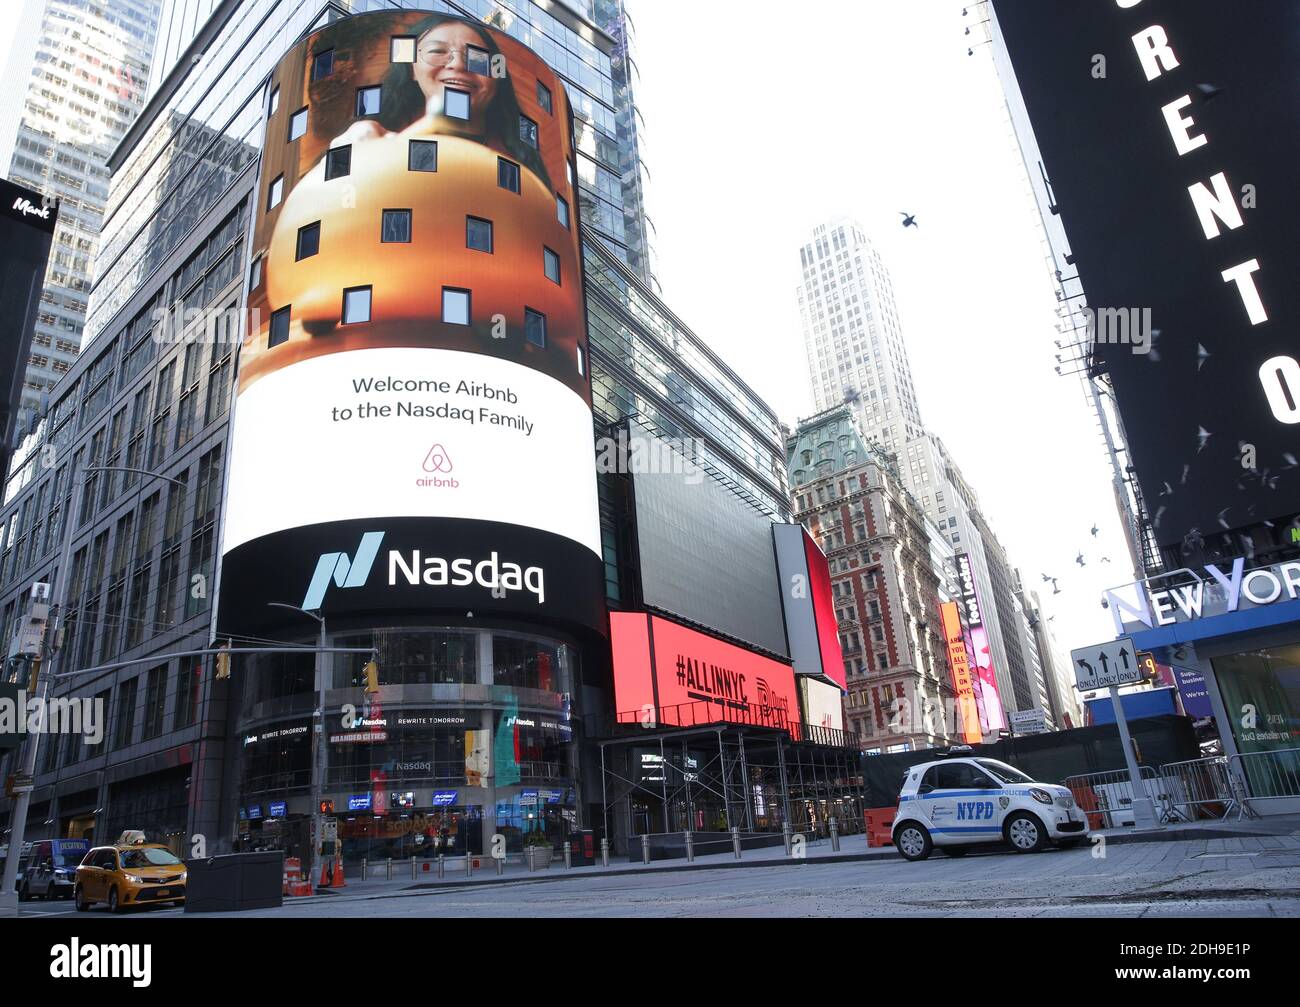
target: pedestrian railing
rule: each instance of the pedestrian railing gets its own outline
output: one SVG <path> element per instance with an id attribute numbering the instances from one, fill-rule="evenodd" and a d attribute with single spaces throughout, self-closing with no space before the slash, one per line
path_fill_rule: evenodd
<path id="1" fill-rule="evenodd" d="M 1112 828 L 1134 824 L 1133 800 L 1134 796 L 1133 787 L 1127 769 L 1068 776 L 1063 784 L 1071 791 L 1076 803 L 1087 816 L 1090 829 Z M 1153 766 L 1140 766 L 1139 770 L 1146 797 L 1151 801 L 1156 814 L 1163 821 L 1170 821 L 1174 816 L 1168 794 Z"/>
<path id="2" fill-rule="evenodd" d="M 1240 806 L 1230 775 L 1228 759 L 1222 755 L 1165 764 L 1159 770 L 1163 791 L 1168 797 L 1168 810 L 1174 819 L 1189 822 L 1202 819 L 1224 819 Z"/>
<path id="3" fill-rule="evenodd" d="M 1235 755 L 1231 757 L 1228 774 L 1230 783 L 1244 790 L 1240 795 L 1238 820 L 1248 815 L 1257 818 L 1258 812 L 1252 805 L 1263 801 L 1300 799 L 1300 747 Z"/>

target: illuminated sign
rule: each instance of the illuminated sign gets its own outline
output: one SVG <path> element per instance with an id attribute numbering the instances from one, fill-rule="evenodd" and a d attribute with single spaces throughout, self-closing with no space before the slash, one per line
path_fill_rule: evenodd
<path id="1" fill-rule="evenodd" d="M 982 618 L 970 554 L 962 553 L 955 556 L 958 572 L 960 600 L 964 614 L 966 629 L 966 649 L 974 663 L 977 704 L 980 710 L 982 726 L 986 732 L 997 732 L 1007 726 L 997 686 L 990 641 Z"/>
<path id="2" fill-rule="evenodd" d="M 782 601 L 787 635 L 796 674 L 824 675 L 843 690 L 846 676 L 833 599 L 829 566 L 825 556 L 816 542 L 800 524 L 774 524 L 772 528 L 782 592 Z"/>
<path id="3" fill-rule="evenodd" d="M 1203 578 L 1189 570 L 1195 580 L 1166 585 L 1167 577 L 1136 582 L 1104 592 L 1103 599 L 1112 616 L 1118 634 L 1167 626 L 1300 599 L 1300 562 L 1291 561 L 1245 571 L 1245 559 L 1238 556 L 1227 570 L 1216 564 L 1205 564 Z"/>
<path id="4" fill-rule="evenodd" d="M 348 811 L 367 811 L 371 810 L 372 804 L 372 795 L 368 793 L 361 795 L 353 795 L 348 798 Z"/>
<path id="5" fill-rule="evenodd" d="M 970 744 L 978 743 L 983 740 L 972 670 L 961 624 L 958 603 L 946 602 L 940 605 L 941 622 L 946 640 L 950 673 L 956 698 L 957 714 L 963 742 Z"/>
<path id="6" fill-rule="evenodd" d="M 451 790 L 449 791 L 435 791 L 432 796 L 432 805 L 435 807 L 447 807 L 455 805 L 459 791 Z"/>
<path id="7" fill-rule="evenodd" d="M 639 722 L 649 726 L 663 725 L 686 726 L 709 723 L 728 722 L 773 727 L 800 738 L 799 706 L 793 667 L 657 616 L 640 613 L 610 613 L 617 718 L 622 722 Z"/>
<path id="8" fill-rule="evenodd" d="M 276 818 L 282 818 L 286 816 L 287 812 L 287 803 L 284 801 L 274 801 L 269 804 L 269 817 Z"/>
<path id="9" fill-rule="evenodd" d="M 526 45 L 484 23 L 430 12 L 388 10 L 342 18 L 307 35 L 274 67 L 267 85 L 281 96 L 267 118 L 251 240 L 255 262 L 239 365 L 223 526 L 218 627 L 236 632 L 277 628 L 287 616 L 267 603 L 288 600 L 335 618 L 443 612 L 529 619 L 603 633 L 606 626 L 574 157 L 570 107 L 563 82 Z M 447 54 L 487 52 L 489 62 L 456 67 Z M 373 105 L 358 98 L 359 82 L 374 82 Z M 315 56 L 333 53 L 324 75 Z"/>

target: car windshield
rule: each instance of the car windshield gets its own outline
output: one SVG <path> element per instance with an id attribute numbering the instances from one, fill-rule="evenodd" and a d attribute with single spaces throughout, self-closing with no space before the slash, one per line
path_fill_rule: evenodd
<path id="1" fill-rule="evenodd" d="M 168 850 L 159 848 L 145 848 L 120 851 L 121 864 L 123 868 L 138 868 L 154 866 L 177 865 L 182 862 Z"/>
<path id="2" fill-rule="evenodd" d="M 75 849 L 56 851 L 52 858 L 56 867 L 74 867 L 80 864 L 87 851 L 85 848 L 73 848 Z"/>
<path id="3" fill-rule="evenodd" d="M 977 764 L 1003 784 L 1032 783 L 1033 779 L 1016 768 L 996 760 L 986 759 L 977 759 Z"/>

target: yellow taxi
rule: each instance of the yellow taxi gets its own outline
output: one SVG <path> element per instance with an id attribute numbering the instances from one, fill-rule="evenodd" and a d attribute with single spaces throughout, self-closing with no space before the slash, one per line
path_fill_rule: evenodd
<path id="1" fill-rule="evenodd" d="M 185 899 L 187 873 L 184 863 L 165 846 L 145 842 L 142 833 L 124 833 L 114 845 L 96 847 L 89 850 L 76 870 L 74 897 L 77 910 L 87 911 L 96 903 L 106 903 L 110 912 L 117 912 L 129 906 L 164 903 L 181 904 Z"/>

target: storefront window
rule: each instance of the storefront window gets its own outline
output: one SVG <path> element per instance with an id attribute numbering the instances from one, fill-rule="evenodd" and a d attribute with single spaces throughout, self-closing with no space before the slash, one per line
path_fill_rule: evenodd
<path id="1" fill-rule="evenodd" d="M 481 712 L 442 709 L 400 710 L 390 709 L 354 728 L 332 730 L 329 739 L 329 785 L 341 787 L 369 785 L 378 773 L 395 786 L 400 782 L 403 790 L 417 788 L 416 807 L 432 807 L 431 787 L 438 785 L 464 785 L 466 781 L 466 732 L 479 729 Z"/>
<path id="2" fill-rule="evenodd" d="M 1300 778 L 1300 735 L 1300 644 L 1264 649 L 1213 659 L 1212 664 L 1238 749 L 1246 757 L 1241 761 L 1255 797 L 1281 796 L 1294 791 L 1295 781 Z M 1277 753 L 1253 757 L 1250 753 Z"/>
<path id="3" fill-rule="evenodd" d="M 494 683 L 498 686 L 533 689 L 554 692 L 569 691 L 567 667 L 562 667 L 562 661 L 568 661 L 567 647 L 531 638 L 496 634 L 493 638 L 493 661 Z"/>

